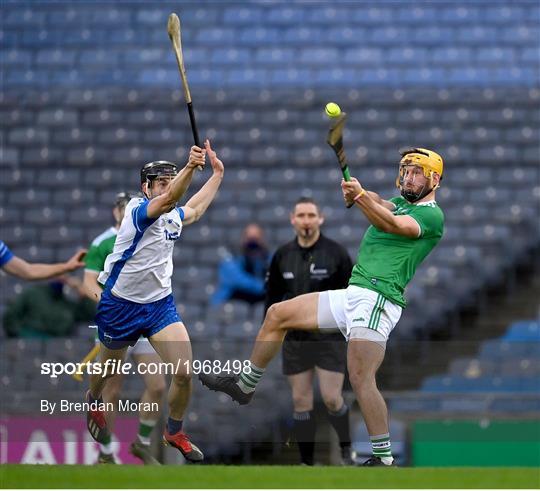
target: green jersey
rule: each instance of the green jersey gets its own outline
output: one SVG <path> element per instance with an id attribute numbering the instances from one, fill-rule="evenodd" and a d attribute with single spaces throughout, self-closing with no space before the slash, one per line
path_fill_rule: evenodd
<path id="1" fill-rule="evenodd" d="M 102 271 L 107 257 L 113 250 L 117 234 L 116 228 L 111 227 L 94 239 L 84 259 L 86 270 L 93 271 L 99 273 Z"/>
<path id="2" fill-rule="evenodd" d="M 405 307 L 406 303 L 403 294 L 406 286 L 412 278 L 418 266 L 437 244 L 443 235 L 444 223 L 444 214 L 435 201 L 412 204 L 400 196 L 390 200 L 395 206 L 393 215 L 408 215 L 414 218 L 419 224 L 421 230 L 419 238 L 412 238 L 384 232 L 371 225 L 364 235 L 352 273 L 349 284 L 369 289 L 377 292 L 395 304 Z"/>

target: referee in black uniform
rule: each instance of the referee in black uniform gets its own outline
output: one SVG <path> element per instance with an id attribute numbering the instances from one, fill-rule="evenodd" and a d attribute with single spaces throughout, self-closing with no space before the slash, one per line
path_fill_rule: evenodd
<path id="1" fill-rule="evenodd" d="M 321 394 L 328 411 L 328 418 L 339 436 L 343 465 L 352 464 L 348 409 L 342 397 L 342 390 L 346 365 L 347 344 L 342 334 L 336 330 L 336 333 L 326 334 L 302 331 L 289 331 L 284 341 L 282 354 L 283 372 L 288 378 L 292 390 L 294 409 L 293 419 L 295 436 L 299 447 L 301 463 L 313 466 L 316 423 L 313 414 L 313 381 L 315 373 L 318 377 Z M 316 202 L 310 198 L 299 198 L 289 218 L 296 233 L 296 238 L 278 249 L 273 257 L 267 277 L 266 300 L 266 310 L 273 304 L 302 294 L 319 291 L 347 288 L 353 264 L 345 248 L 321 234 L 320 229 L 324 219 Z"/>

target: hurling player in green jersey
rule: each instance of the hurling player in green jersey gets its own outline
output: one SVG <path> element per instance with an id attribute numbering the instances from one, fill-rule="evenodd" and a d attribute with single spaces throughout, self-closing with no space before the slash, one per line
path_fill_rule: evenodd
<path id="1" fill-rule="evenodd" d="M 199 374 L 200 381 L 212 390 L 226 393 L 241 404 L 249 403 L 266 367 L 279 350 L 288 330 L 323 331 L 338 328 L 348 341 L 347 361 L 350 380 L 363 415 L 371 441 L 373 456 L 363 464 L 369 466 L 388 466 L 393 464 L 386 404 L 376 385 L 376 373 L 383 360 L 388 336 L 397 323 L 405 306 L 403 291 L 418 267 L 443 236 L 444 216 L 434 198 L 443 173 L 443 160 L 437 153 L 421 148 L 413 148 L 402 151 L 396 183 L 402 195 L 386 201 L 374 192 L 365 190 L 356 178 L 342 182 L 342 193 L 347 204 L 354 204 L 372 224 L 365 232 L 347 289 L 310 293 L 271 306 L 268 310 L 250 358 L 251 365 L 244 368 L 239 377 Z"/>

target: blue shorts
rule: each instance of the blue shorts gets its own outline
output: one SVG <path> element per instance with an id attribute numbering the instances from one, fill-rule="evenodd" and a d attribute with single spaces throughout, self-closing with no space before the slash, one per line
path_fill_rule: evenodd
<path id="1" fill-rule="evenodd" d="M 172 294 L 157 301 L 146 304 L 135 303 L 115 296 L 108 290 L 104 290 L 97 308 L 95 320 L 98 327 L 98 335 L 101 342 L 110 349 L 120 349 L 129 345 L 133 346 L 141 336 L 150 337 L 172 323 L 181 322 L 181 318 L 177 312 Z"/>

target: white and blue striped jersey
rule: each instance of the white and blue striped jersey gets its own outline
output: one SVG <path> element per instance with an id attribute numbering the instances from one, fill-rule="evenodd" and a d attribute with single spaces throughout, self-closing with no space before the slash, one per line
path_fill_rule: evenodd
<path id="1" fill-rule="evenodd" d="M 103 271 L 99 275 L 98 280 L 106 289 L 110 289 L 114 295 L 133 302 L 145 304 L 162 299 L 172 292 L 171 279 L 173 268 L 172 254 L 175 242 L 181 236 L 184 213 L 181 208 L 177 208 L 156 218 L 147 217 L 147 208 L 150 201 L 145 198 L 132 198 L 126 207 L 125 214 L 115 241 L 113 252 L 107 256 Z"/>
<path id="2" fill-rule="evenodd" d="M 14 256 L 10 249 L 7 246 L 1 239 L 0 241 L 0 267 L 2 267 L 10 261 Z"/>

